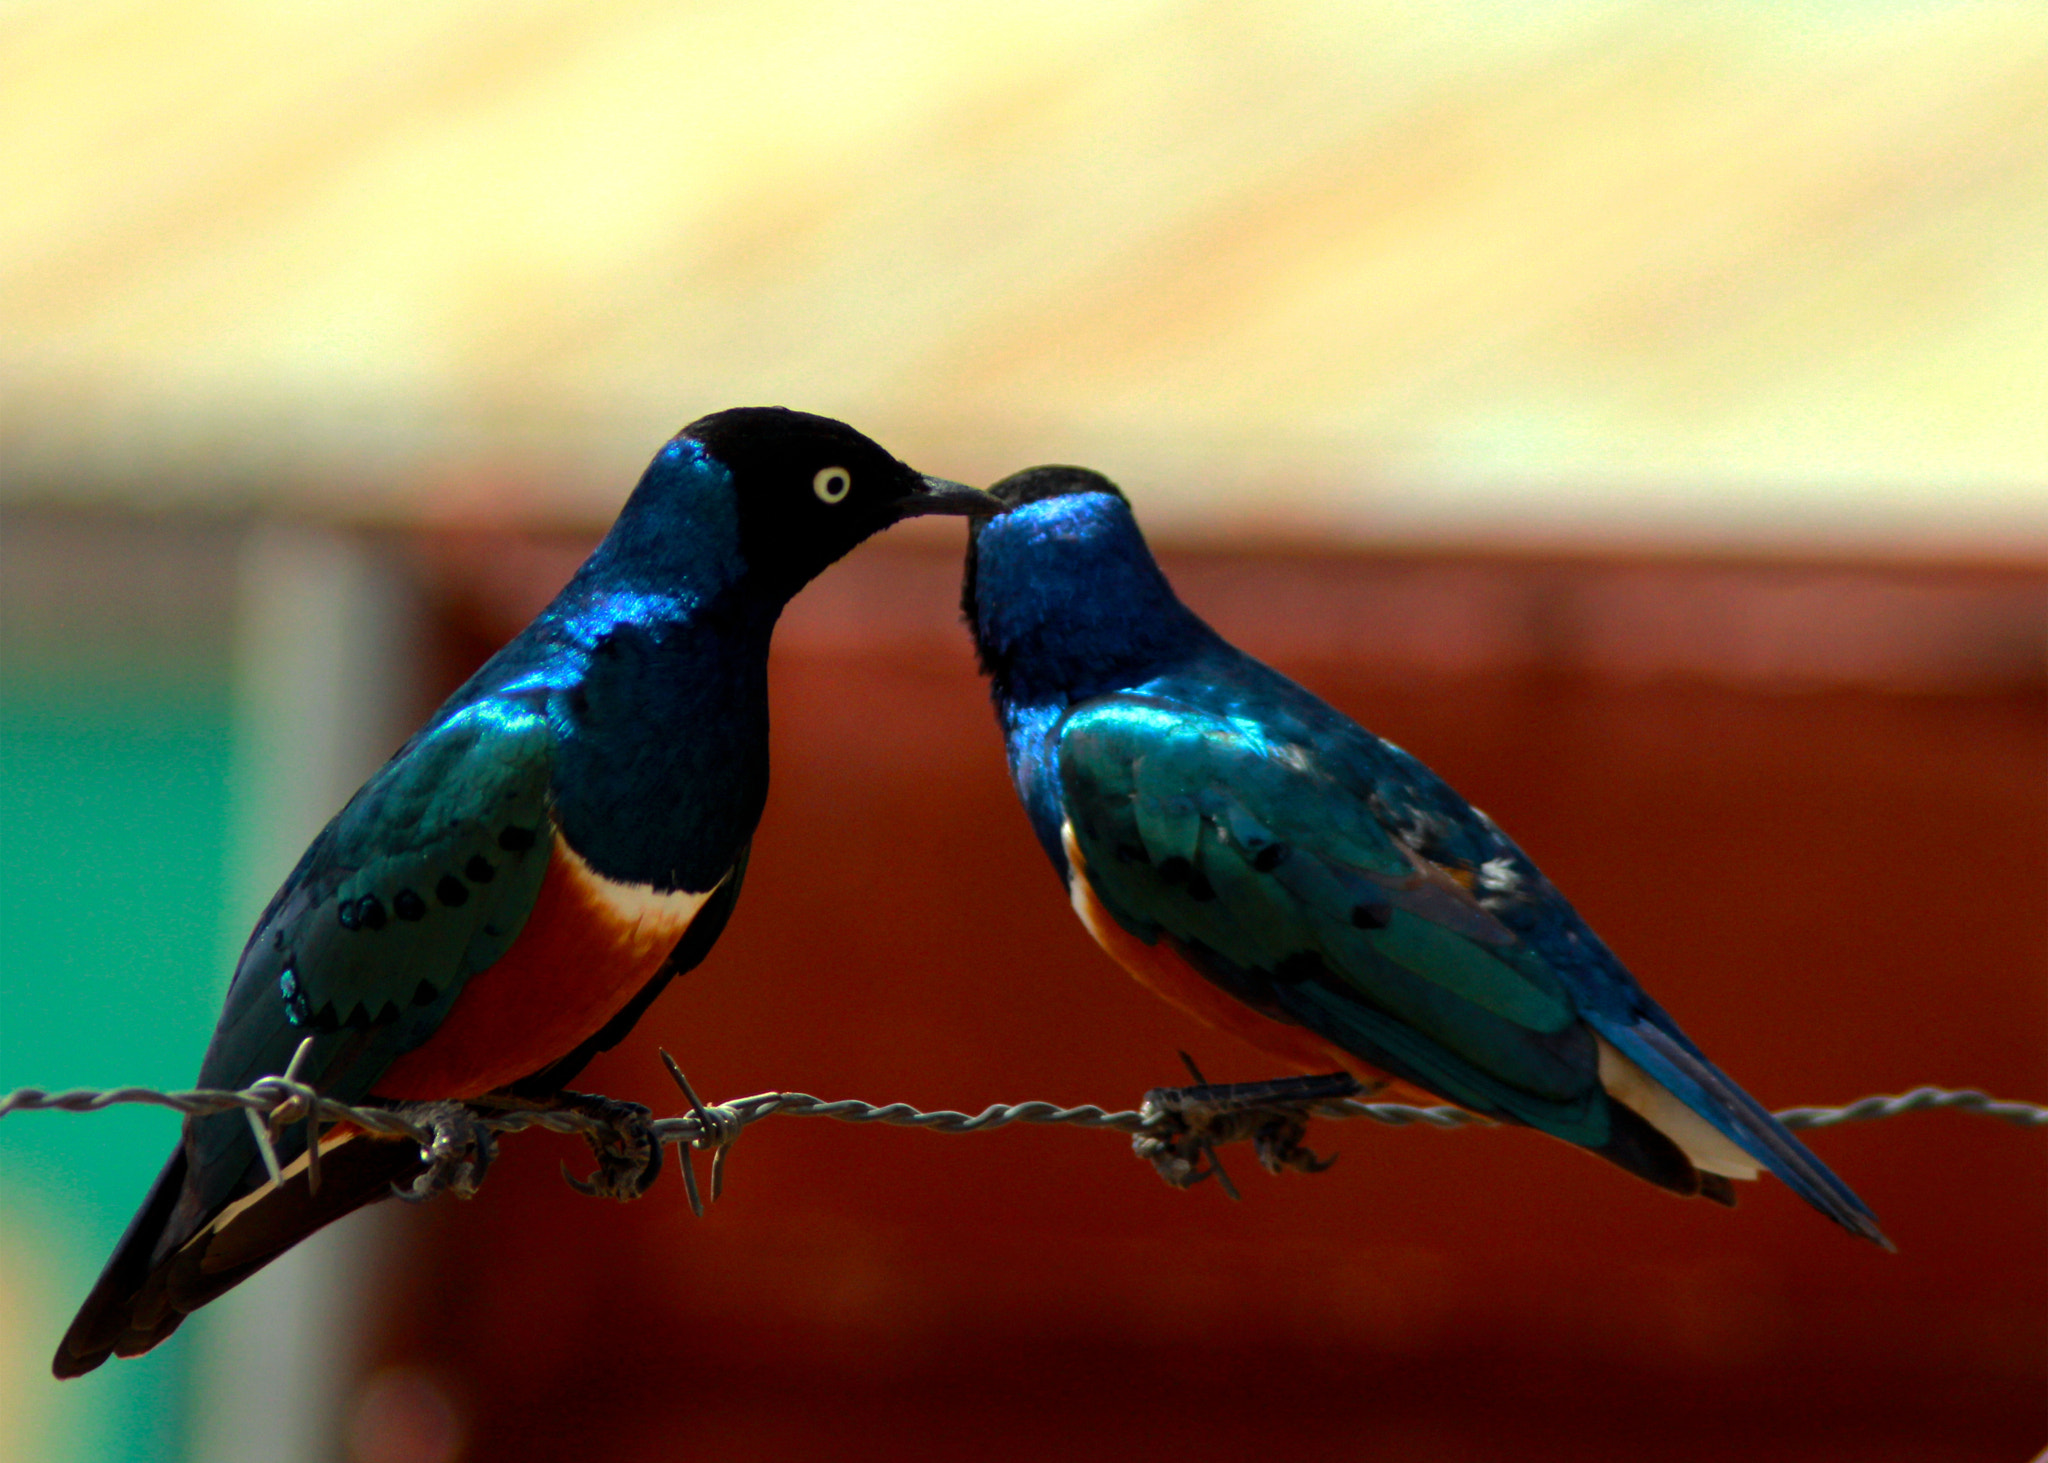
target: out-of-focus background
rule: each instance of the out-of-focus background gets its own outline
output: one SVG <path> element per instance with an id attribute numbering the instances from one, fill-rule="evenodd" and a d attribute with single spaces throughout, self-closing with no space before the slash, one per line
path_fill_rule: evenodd
<path id="1" fill-rule="evenodd" d="M 0 1085 L 187 1084 L 243 931 L 307 837 L 443 691 L 546 600 L 670 432 L 707 410 L 768 401 L 844 416 L 923 469 L 980 482 L 1034 461 L 1085 461 L 1124 483 L 1187 597 L 1227 633 L 1430 761 L 1517 835 L 1703 1044 L 1767 1103 L 1829 1102 L 1926 1081 L 2048 1096 L 2048 12 L 1987 4 L 1290 4 L 183 4 L 70 0 L 0 10 Z M 1030 1130 L 966 1139 L 777 1119 L 736 1150 L 727 1198 L 698 1223 L 672 1178 L 633 1207 L 580 1199 L 554 1175 L 566 1141 L 514 1139 L 478 1201 L 359 1215 L 202 1315 L 160 1351 L 58 1388 L 46 1357 L 176 1134 L 167 1114 L 131 1110 L 0 1123 L 0 1461 L 1115 1458 L 2023 1460 L 2048 1437 L 2048 1142 L 1977 1119 L 1927 1115 L 1814 1138 L 1885 1219 L 1901 1255 L 1854 1243 L 1767 1184 L 1732 1214 L 1677 1202 L 1532 1135 L 1324 1127 L 1334 1173 L 1173 1194 L 1108 1136 Z M 673 1048 L 708 1096 L 781 1087 L 962 1108 L 1027 1097 L 1128 1106 L 1193 1050 L 1217 1079 L 1273 1076 L 1269 1062 L 1149 1001 L 1084 940 L 1015 809 L 954 605 L 961 532 L 948 524 L 901 529 L 835 568 L 791 608 L 774 663 L 776 788 L 729 935 L 587 1084 L 672 1109 L 652 1048 Z"/>

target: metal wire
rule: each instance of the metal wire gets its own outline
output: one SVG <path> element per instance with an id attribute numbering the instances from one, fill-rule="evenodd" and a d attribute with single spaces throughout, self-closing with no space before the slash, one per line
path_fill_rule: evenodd
<path id="1" fill-rule="evenodd" d="M 991 1105 L 974 1114 L 951 1110 L 922 1111 L 903 1103 L 872 1104 L 856 1099 L 829 1100 L 798 1092 L 765 1092 L 706 1106 L 694 1113 L 654 1120 L 651 1126 L 657 1141 L 707 1148 L 727 1146 L 748 1126 L 770 1116 L 815 1116 L 849 1122 L 914 1127 L 942 1133 L 977 1133 L 1015 1124 L 1056 1124 L 1136 1134 L 1149 1131 L 1150 1121 L 1137 1110 L 1107 1110 L 1095 1105 L 1064 1107 L 1043 1100 Z M 193 1117 L 243 1109 L 272 1131 L 313 1117 L 323 1124 L 348 1121 L 372 1137 L 430 1144 L 434 1133 L 391 1108 L 349 1105 L 325 1098 L 292 1077 L 269 1077 L 237 1092 L 213 1089 L 167 1092 L 139 1087 L 55 1092 L 25 1087 L 0 1098 L 0 1118 L 21 1111 L 95 1112 L 120 1104 L 156 1105 Z M 2048 1106 L 1994 1098 L 1979 1090 L 1923 1086 L 1899 1095 L 1872 1095 L 1839 1107 L 1796 1107 L 1776 1114 L 1788 1128 L 1818 1128 L 1891 1118 L 1914 1112 L 1944 1108 L 1991 1117 L 2025 1127 L 2048 1127 Z M 1421 1125 L 1446 1129 L 1491 1123 L 1459 1109 L 1340 1100 L 1309 1105 L 1312 1115 L 1337 1119 L 1365 1118 L 1392 1126 Z M 534 1127 L 570 1134 L 603 1133 L 603 1121 L 574 1111 L 483 1111 L 476 1120 L 498 1132 Z"/>
<path id="2" fill-rule="evenodd" d="M 1786 1109 L 1776 1114 L 1779 1121 L 1789 1128 L 1823 1128 L 1847 1123 L 1885 1119 L 1911 1112 L 1944 1108 L 1981 1114 L 2025 1127 L 2048 1126 L 2048 1107 L 2026 1102 L 1996 1099 L 1978 1089 L 1955 1090 L 1924 1086 L 1896 1096 L 1872 1095 L 1838 1108 L 1807 1107 Z"/>

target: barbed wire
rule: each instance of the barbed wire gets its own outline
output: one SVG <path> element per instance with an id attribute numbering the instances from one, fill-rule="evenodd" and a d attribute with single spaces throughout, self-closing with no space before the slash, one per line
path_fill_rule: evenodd
<path id="1" fill-rule="evenodd" d="M 858 1099 L 825 1099 L 797 1091 L 772 1091 L 705 1105 L 703 1112 L 656 1119 L 649 1125 L 661 1143 L 711 1147 L 768 1116 L 816 1116 L 857 1124 L 877 1123 L 959 1134 L 987 1131 L 1015 1124 L 1058 1124 L 1139 1134 L 1154 1122 L 1137 1109 L 1110 1110 L 1091 1104 L 1064 1106 L 1040 1100 L 990 1105 L 975 1113 L 948 1109 L 922 1110 L 901 1102 L 874 1104 Z M 241 1090 L 195 1089 L 170 1092 L 140 1087 L 51 1091 L 27 1086 L 0 1097 L 0 1117 L 23 1111 L 96 1112 L 116 1105 L 158 1105 L 190 1117 L 242 1109 L 280 1128 L 305 1120 L 308 1107 L 324 1123 L 347 1121 L 377 1138 L 430 1141 L 432 1130 L 405 1117 L 403 1108 L 350 1105 L 323 1096 L 299 1083 L 268 1076 Z M 1793 1107 L 1774 1114 L 1787 1128 L 1804 1129 L 1887 1119 L 1915 1112 L 1943 1109 L 1974 1113 L 2026 1127 L 2048 1126 L 2048 1106 L 1994 1097 L 1980 1090 L 1922 1086 L 1898 1095 L 1871 1095 L 1838 1107 Z M 1309 1115 L 1334 1119 L 1369 1119 L 1389 1126 L 1496 1126 L 1489 1119 L 1456 1108 L 1334 1099 L 1310 1103 Z M 568 1135 L 603 1132 L 605 1121 L 573 1110 L 479 1110 L 478 1122 L 492 1130 L 511 1132 L 536 1127 Z"/>
<path id="2" fill-rule="evenodd" d="M 1071 1126 L 1125 1132 L 1169 1181 L 1184 1187 L 1214 1172 L 1216 1144 L 1252 1140 L 1268 1169 L 1323 1167 L 1300 1143 L 1307 1118 L 1367 1119 L 1387 1125 L 1448 1129 L 1495 1124 L 1458 1108 L 1364 1101 L 1337 1093 L 1360 1090 L 1348 1076 L 1153 1090 L 1138 1109 L 1110 1110 L 1091 1104 L 1065 1106 L 1042 1100 L 990 1105 L 975 1113 L 773 1091 L 703 1105 L 666 1051 L 662 1057 L 690 1102 L 690 1113 L 644 1120 L 643 1134 L 656 1145 L 717 1150 L 712 1197 L 717 1196 L 725 1152 L 746 1128 L 770 1116 L 810 1116 L 955 1134 L 978 1133 L 1018 1124 Z M 616 1142 L 619 1120 L 572 1108 L 500 1106 L 491 1098 L 464 1104 L 358 1105 L 325 1097 L 297 1078 L 298 1056 L 283 1075 L 263 1078 L 242 1090 L 200 1089 L 173 1092 L 141 1087 L 60 1091 L 21 1087 L 0 1099 L 0 1118 L 21 1111 L 93 1112 L 128 1104 L 161 1106 L 191 1117 L 241 1110 L 246 1114 L 273 1179 L 280 1176 L 273 1137 L 296 1123 L 349 1124 L 375 1139 L 413 1141 L 431 1158 L 442 1154 L 450 1136 L 441 1110 L 460 1110 L 473 1125 L 498 1133 L 534 1128 Z M 1874 1094 L 1837 1107 L 1792 1107 L 1775 1114 L 1787 1127 L 1809 1129 L 1880 1120 L 1937 1109 L 1974 1113 L 2025 1127 L 2048 1127 L 2048 1105 L 1994 1098 L 1981 1090 L 1921 1086 L 1901 1094 Z M 646 1110 L 598 1098 L 595 1104 L 640 1114 Z M 693 1206 L 701 1209 L 688 1163 L 683 1166 Z"/>

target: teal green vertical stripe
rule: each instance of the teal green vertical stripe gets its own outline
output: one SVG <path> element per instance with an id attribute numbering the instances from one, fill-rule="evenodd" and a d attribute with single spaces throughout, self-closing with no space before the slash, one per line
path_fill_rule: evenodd
<path id="1" fill-rule="evenodd" d="M 231 724 L 225 676 L 147 677 L 106 665 L 86 675 L 58 675 L 6 664 L 0 692 L 0 1088 L 191 1084 L 225 980 L 219 961 Z M 4 1298 L 17 1337 L 0 1355 L 12 1374 L 0 1379 L 0 1403 L 35 1440 L 13 1455 L 60 1463 L 120 1463 L 182 1456 L 189 1363 L 182 1336 L 141 1360 L 111 1363 L 87 1378 L 58 1386 L 46 1370 L 56 1340 L 176 1139 L 177 1120 L 168 1113 L 126 1108 L 95 1115 L 23 1114 L 0 1122 L 0 1266 L 17 1273 Z"/>

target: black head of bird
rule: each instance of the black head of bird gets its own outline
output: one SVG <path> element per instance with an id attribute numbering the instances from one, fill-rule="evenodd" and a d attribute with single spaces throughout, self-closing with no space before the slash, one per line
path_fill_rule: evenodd
<path id="1" fill-rule="evenodd" d="M 644 515 L 654 531 L 665 533 L 682 526 L 701 534 L 708 526 L 704 500 L 711 492 L 730 495 L 732 544 L 749 578 L 786 597 L 871 535 L 901 520 L 924 515 L 987 515 L 1000 506 L 989 495 L 961 484 L 921 474 L 854 429 L 832 419 L 774 406 L 724 410 L 691 423 L 656 456 L 620 523 L 622 530 Z"/>

